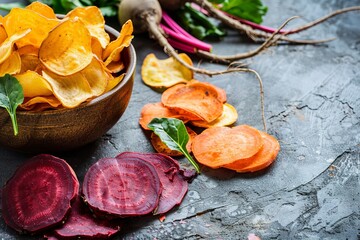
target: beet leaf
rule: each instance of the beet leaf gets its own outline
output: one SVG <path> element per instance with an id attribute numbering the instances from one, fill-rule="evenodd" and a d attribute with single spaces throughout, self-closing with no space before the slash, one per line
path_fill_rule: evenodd
<path id="1" fill-rule="evenodd" d="M 159 136 L 163 143 L 165 143 L 170 149 L 175 150 L 182 152 L 189 161 L 194 167 L 199 174 L 200 172 L 200 168 L 196 162 L 191 156 L 187 150 L 186 145 L 189 140 L 189 136 L 183 121 L 175 118 L 154 118 L 148 125 L 149 129 L 151 129 L 155 134 Z"/>
<path id="2" fill-rule="evenodd" d="M 23 102 L 24 98 L 23 90 L 22 87 L 16 78 L 8 74 L 6 74 L 2 77 L 0 77 L 0 107 L 2 107 L 6 109 L 10 116 L 12 123 L 14 131 L 14 135 L 18 135 L 18 126 L 16 116 L 16 110 L 19 105 Z"/>
<path id="3" fill-rule="evenodd" d="M 222 3 L 221 4 L 219 8 L 223 11 L 240 18 L 248 20 L 255 23 L 259 24 L 263 21 L 262 17 L 266 15 L 268 8 L 260 1 L 262 0 L 230 0 L 218 1 L 210 0 L 210 2 Z"/>

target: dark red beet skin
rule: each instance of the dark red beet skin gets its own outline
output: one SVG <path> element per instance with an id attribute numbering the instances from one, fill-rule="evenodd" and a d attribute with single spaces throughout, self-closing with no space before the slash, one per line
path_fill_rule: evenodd
<path id="1" fill-rule="evenodd" d="M 116 224 L 110 223 L 109 221 L 101 219 L 97 219 L 93 217 L 88 207 L 84 203 L 80 197 L 78 197 L 72 206 L 69 216 L 65 223 L 61 226 L 56 229 L 51 233 L 45 236 L 48 239 L 106 239 L 112 236 L 118 232 L 121 228 Z"/>
<path id="2" fill-rule="evenodd" d="M 109 216 L 119 217 L 123 217 L 144 215 L 152 212 L 157 207 L 162 188 L 158 175 L 153 165 L 138 159 L 130 159 L 122 160 L 114 158 L 105 158 L 99 160 L 89 168 L 84 178 L 83 187 L 83 192 L 84 198 L 88 205 L 95 213 Z"/>
<path id="3" fill-rule="evenodd" d="M 79 188 L 79 183 L 75 174 L 70 166 L 65 160 L 46 154 L 41 154 L 32 158 L 27 161 L 17 169 L 12 177 L 6 183 L 2 191 L 2 214 L 6 224 L 19 232 L 24 232 L 35 233 L 49 228 L 62 222 L 69 212 L 71 202 L 78 196 Z"/>
<path id="4" fill-rule="evenodd" d="M 150 163 L 155 166 L 155 168 L 159 176 L 163 189 L 158 206 L 154 214 L 163 214 L 171 210 L 175 206 L 179 205 L 182 201 L 188 190 L 188 184 L 185 180 L 181 173 L 179 165 L 174 159 L 166 155 L 158 153 L 148 153 L 128 152 L 124 152 L 115 157 L 125 161 L 130 158 L 137 158 Z"/>

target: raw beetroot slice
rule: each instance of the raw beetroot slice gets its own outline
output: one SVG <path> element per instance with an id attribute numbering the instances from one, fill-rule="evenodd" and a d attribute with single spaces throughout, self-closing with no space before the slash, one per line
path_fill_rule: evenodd
<path id="1" fill-rule="evenodd" d="M 168 156 L 163 154 L 157 153 L 148 153 L 128 152 L 124 152 L 115 157 L 125 161 L 129 158 L 137 158 L 150 163 L 154 165 L 157 172 L 159 176 L 163 188 L 158 206 L 154 214 L 163 214 L 169 211 L 175 206 L 179 205 L 182 201 L 188 190 L 188 184 L 182 175 L 179 168 L 179 164 L 175 160 Z"/>
<path id="2" fill-rule="evenodd" d="M 138 159 L 130 159 L 102 158 L 90 167 L 85 176 L 83 184 L 83 194 L 86 202 L 95 212 L 100 214 L 111 215 L 115 217 L 122 217 L 144 215 L 150 213 L 157 207 L 162 188 L 158 175 L 153 165 Z"/>
<path id="3" fill-rule="evenodd" d="M 45 236 L 48 239 L 106 239 L 112 236 L 117 233 L 120 229 L 119 224 L 112 223 L 108 220 L 102 219 L 97 219 L 93 217 L 88 207 L 84 203 L 80 197 L 78 197 L 72 206 L 70 214 L 64 225 L 63 225 L 56 229 L 50 234 Z"/>
<path id="4" fill-rule="evenodd" d="M 27 232 L 32 233 L 47 229 L 63 221 L 69 212 L 71 202 L 78 196 L 79 188 L 79 183 L 75 174 L 69 164 L 64 160 L 51 155 L 41 154 L 32 158 L 27 161 L 16 170 L 14 174 L 5 185 L 2 192 L 2 197 L 3 217 L 7 225 L 20 232 Z"/>

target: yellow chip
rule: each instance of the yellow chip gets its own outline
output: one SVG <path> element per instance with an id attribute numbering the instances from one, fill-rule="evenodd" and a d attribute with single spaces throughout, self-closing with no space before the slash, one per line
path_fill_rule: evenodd
<path id="1" fill-rule="evenodd" d="M 0 76 L 4 76 L 7 73 L 13 75 L 11 74 L 16 74 L 20 72 L 21 68 L 21 59 L 19 53 L 15 51 L 16 52 L 12 52 L 8 58 L 5 61 L 0 64 Z"/>
<path id="2" fill-rule="evenodd" d="M 95 54 L 100 60 L 102 57 L 103 49 L 98 39 L 93 37 L 92 38 L 91 42 L 92 50 L 93 54 Z"/>
<path id="3" fill-rule="evenodd" d="M 23 73 L 15 75 L 14 77 L 19 81 L 23 89 L 24 95 L 24 97 L 49 96 L 54 94 L 53 93 L 51 87 L 47 81 L 40 75 L 37 73 L 33 71 L 27 71 Z"/>
<path id="4" fill-rule="evenodd" d="M 89 31 L 91 36 L 97 38 L 101 45 L 104 50 L 107 45 L 108 45 L 110 41 L 110 37 L 109 36 L 106 32 L 104 26 L 105 28 L 105 21 L 103 16 L 99 8 L 94 6 L 91 6 L 87 7 L 80 7 L 76 8 L 68 13 L 66 16 L 73 19 L 74 18 L 79 18 L 84 24 Z"/>
<path id="5" fill-rule="evenodd" d="M 58 108 L 62 107 L 61 102 L 53 95 L 49 96 L 39 96 L 31 98 L 25 98 L 23 103 L 19 106 L 24 110 L 33 111 L 41 111 L 52 108 Z"/>
<path id="6" fill-rule="evenodd" d="M 2 44 L 7 38 L 8 37 L 5 29 L 3 25 L 1 23 L 0 25 L 0 44 Z"/>
<path id="7" fill-rule="evenodd" d="M 157 59 L 155 55 L 151 53 L 146 56 L 144 60 L 142 65 L 141 72 L 142 79 L 146 85 L 153 87 L 160 88 L 166 88 L 170 87 L 179 83 L 186 83 L 193 79 L 193 72 L 189 69 L 185 67 L 173 58 L 172 57 L 162 60 Z M 186 54 L 182 53 L 178 56 L 190 65 L 193 65 L 191 60 Z"/>
<path id="8" fill-rule="evenodd" d="M 124 63 L 120 61 L 118 62 L 112 62 L 106 66 L 108 70 L 112 73 L 118 73 L 122 71 L 125 67 Z"/>
<path id="9" fill-rule="evenodd" d="M 209 123 L 205 121 L 199 120 L 191 121 L 190 123 L 195 126 L 205 128 L 215 127 L 224 126 L 229 126 L 236 122 L 238 115 L 237 110 L 231 105 L 227 103 L 223 104 L 223 111 L 221 116 L 215 120 Z"/>
<path id="10" fill-rule="evenodd" d="M 106 87 L 105 92 L 107 92 L 114 88 L 117 85 L 122 81 L 125 75 L 124 73 L 118 76 L 119 77 L 114 77 L 109 79 L 108 84 Z"/>
<path id="11" fill-rule="evenodd" d="M 38 56 L 39 49 L 31 45 L 28 45 L 24 46 L 18 49 L 18 51 L 20 55 L 29 54 L 33 55 Z"/>
<path id="12" fill-rule="evenodd" d="M 34 2 L 33 2 L 29 5 L 25 7 L 25 8 L 33 11 L 41 15 L 50 19 L 55 19 L 57 18 L 55 13 L 54 12 L 52 8 L 47 5 L 37 1 L 36 1 Z"/>
<path id="13" fill-rule="evenodd" d="M 54 95 L 57 97 L 64 107 L 71 108 L 75 107 L 88 100 L 94 97 L 102 94 L 105 90 L 108 83 L 109 73 L 105 69 L 105 68 L 99 60 L 94 57 L 92 62 L 83 70 L 75 74 L 68 76 L 63 76 L 47 71 L 46 70 L 42 72 L 43 77 L 48 81 L 51 86 L 53 90 Z"/>
<path id="14" fill-rule="evenodd" d="M 41 15 L 40 14 L 29 9 L 13 8 L 8 15 L 4 16 L 4 25 L 8 36 L 12 36 L 27 29 L 31 29 L 31 32 L 24 37 L 16 41 L 16 47 L 20 48 L 27 45 L 32 45 L 39 48 L 44 39 L 46 38 L 50 30 L 59 24 L 60 20 L 56 19 L 50 19 Z"/>
<path id="15" fill-rule="evenodd" d="M 21 69 L 20 73 L 23 73 L 30 70 L 31 71 L 36 71 L 40 63 L 40 62 L 37 56 L 32 54 L 22 54 L 24 55 L 20 55 L 21 59 Z"/>
<path id="16" fill-rule="evenodd" d="M 89 32 L 82 22 L 78 19 L 68 19 L 60 24 L 50 32 L 41 45 L 39 51 L 39 58 L 42 64 L 48 69 L 54 73 L 63 76 L 71 75 L 80 71 L 90 64 L 93 57 L 91 45 L 91 37 Z"/>
<path id="17" fill-rule="evenodd" d="M 116 49 L 122 48 L 121 49 L 125 47 L 130 45 L 130 41 L 132 40 L 133 36 L 132 37 L 133 29 L 133 25 L 131 20 L 129 20 L 123 24 L 119 35 L 117 39 L 109 43 L 106 47 L 103 53 L 103 60 L 107 60 L 107 59 L 111 54 L 111 61 L 119 61 L 120 59 L 120 51 Z M 108 65 L 110 63 L 108 63 L 104 65 Z"/>
<path id="18" fill-rule="evenodd" d="M 0 46 L 0 64 L 6 60 L 10 55 L 13 51 L 14 42 L 20 39 L 30 33 L 31 29 L 27 29 L 15 34 L 5 39 L 5 40 Z"/>

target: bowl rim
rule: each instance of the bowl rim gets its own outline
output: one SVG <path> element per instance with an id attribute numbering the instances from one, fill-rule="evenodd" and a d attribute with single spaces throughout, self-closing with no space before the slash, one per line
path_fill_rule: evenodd
<path id="1" fill-rule="evenodd" d="M 73 108 L 69 108 L 53 109 L 41 111 L 42 112 L 36 111 L 28 111 L 24 110 L 20 111 L 16 111 L 17 116 L 26 115 L 37 115 L 42 114 L 51 115 L 82 108 L 95 104 L 107 98 L 116 92 L 124 86 L 127 82 L 131 80 L 132 76 L 135 72 L 137 58 L 136 57 L 136 53 L 133 45 L 131 43 L 130 46 L 123 49 L 123 51 L 128 51 L 130 59 L 129 64 L 126 69 L 124 78 L 114 88 L 109 91 L 102 94 L 86 102 L 81 103 L 79 106 Z M 108 25 L 105 25 L 105 31 L 117 38 L 120 33 L 112 27 Z M 61 17 L 58 13 L 57 15 Z"/>

